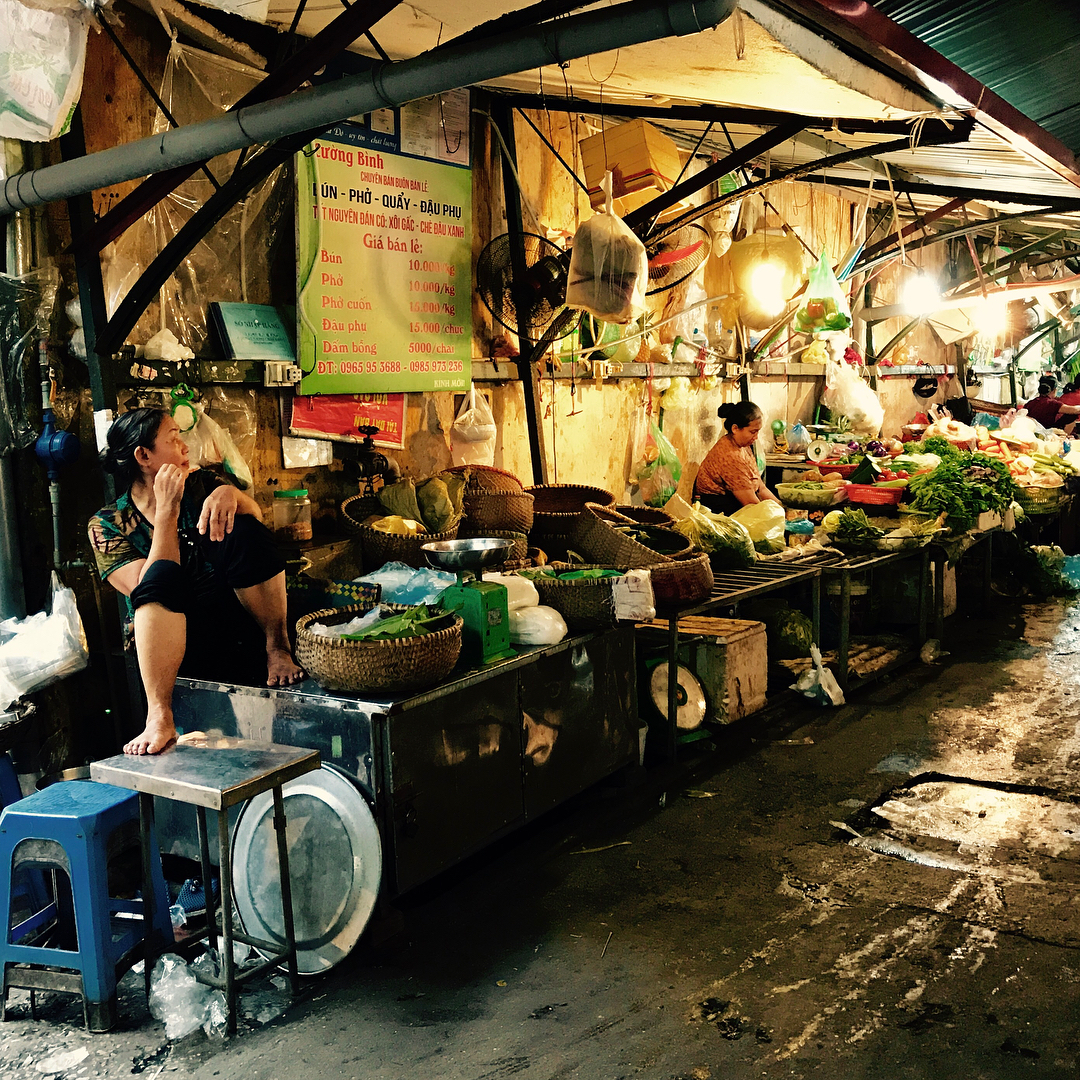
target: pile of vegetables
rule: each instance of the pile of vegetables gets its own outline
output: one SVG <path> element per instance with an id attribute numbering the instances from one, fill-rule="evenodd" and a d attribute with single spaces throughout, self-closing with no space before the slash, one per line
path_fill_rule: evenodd
<path id="1" fill-rule="evenodd" d="M 832 539 L 845 545 L 872 547 L 875 541 L 884 535 L 883 530 L 871 524 L 863 509 L 847 509 L 843 511 L 834 511 L 826 517 L 823 526 Z"/>
<path id="2" fill-rule="evenodd" d="M 934 517 L 945 514 L 955 526 L 966 530 L 972 527 L 982 512 L 1004 512 L 1018 493 L 1017 486 L 1003 461 L 979 452 L 959 452 L 948 456 L 932 471 L 915 476 L 909 482 L 907 504 L 909 508 Z"/>
<path id="3" fill-rule="evenodd" d="M 393 640 L 422 636 L 450 625 L 450 614 L 442 608 L 421 604 L 409 608 L 399 613 L 384 614 L 378 607 L 361 620 L 368 625 L 360 626 L 353 632 L 340 635 L 343 641 L 370 641 Z"/>
<path id="4" fill-rule="evenodd" d="M 692 541 L 695 546 L 709 555 L 713 564 L 719 568 L 740 568 L 753 564 L 756 559 L 755 547 L 747 528 L 740 523 L 724 515 L 714 513 L 696 501 L 689 516 L 675 523 L 674 528 Z"/>

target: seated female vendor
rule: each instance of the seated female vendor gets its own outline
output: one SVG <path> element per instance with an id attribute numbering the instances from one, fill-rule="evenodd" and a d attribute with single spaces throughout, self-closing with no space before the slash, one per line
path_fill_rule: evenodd
<path id="1" fill-rule="evenodd" d="M 148 707 L 145 729 L 123 748 L 129 754 L 155 754 L 167 748 L 176 738 L 171 696 L 178 674 L 214 680 L 288 685 L 304 677 L 292 656 L 287 631 L 284 562 L 254 500 L 206 470 L 188 471 L 188 451 L 175 420 L 161 410 L 142 408 L 123 413 L 110 427 L 101 460 L 104 468 L 117 475 L 125 489 L 114 504 L 105 507 L 90 519 L 89 534 L 100 576 L 127 598 L 125 646 L 134 644 Z"/>
<path id="2" fill-rule="evenodd" d="M 780 501 L 765 485 L 759 472 L 753 446 L 763 423 L 761 410 L 752 402 L 743 401 L 721 405 L 717 413 L 725 422 L 726 432 L 711 449 L 701 464 L 694 485 L 693 497 L 709 509 L 717 513 L 730 514 L 745 506 L 768 500 Z"/>

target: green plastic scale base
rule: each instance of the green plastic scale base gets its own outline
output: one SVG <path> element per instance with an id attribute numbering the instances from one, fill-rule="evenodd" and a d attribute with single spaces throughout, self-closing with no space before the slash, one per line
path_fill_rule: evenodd
<path id="1" fill-rule="evenodd" d="M 463 621 L 462 659 L 471 665 L 478 666 L 515 655 L 510 646 L 507 592 L 505 586 L 493 582 L 469 581 L 448 587 L 440 596 L 440 605 L 459 614 Z"/>

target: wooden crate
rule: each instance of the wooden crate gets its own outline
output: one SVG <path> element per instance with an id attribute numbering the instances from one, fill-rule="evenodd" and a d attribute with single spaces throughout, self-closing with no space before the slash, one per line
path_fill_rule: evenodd
<path id="1" fill-rule="evenodd" d="M 637 119 L 608 129 L 579 143 L 587 189 L 592 207 L 601 208 L 604 204 L 604 195 L 600 185 L 607 169 L 612 170 L 614 210 L 621 217 L 673 186 L 682 168 L 679 150 L 674 141 L 647 122 Z M 681 202 L 664 215 L 685 207 Z"/>
<path id="2" fill-rule="evenodd" d="M 765 624 L 755 621 L 695 616 L 679 619 L 680 636 L 695 637 L 697 641 L 680 642 L 679 661 L 696 674 L 708 698 L 707 720 L 727 725 L 763 709 L 766 701 L 767 673 L 767 645 Z M 657 619 L 639 626 L 667 631 L 667 620 Z"/>

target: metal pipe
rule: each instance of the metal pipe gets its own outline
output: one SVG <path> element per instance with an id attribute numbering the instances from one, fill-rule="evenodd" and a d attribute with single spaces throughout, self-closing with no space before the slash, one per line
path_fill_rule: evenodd
<path id="1" fill-rule="evenodd" d="M 379 63 L 363 75 L 347 78 L 76 159 L 8 177 L 0 195 L 0 215 L 141 177 L 315 128 L 325 128 L 350 117 L 538 67 L 565 62 L 595 53 L 714 28 L 731 16 L 737 0 L 633 0 L 627 3 L 562 19 L 530 29 L 437 50 L 394 64 Z"/>
<path id="2" fill-rule="evenodd" d="M 12 460 L 10 456 L 1 456 L 0 461 L 0 618 L 26 617 L 21 556 L 19 548 L 16 524 L 16 502 L 12 469 Z"/>

